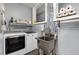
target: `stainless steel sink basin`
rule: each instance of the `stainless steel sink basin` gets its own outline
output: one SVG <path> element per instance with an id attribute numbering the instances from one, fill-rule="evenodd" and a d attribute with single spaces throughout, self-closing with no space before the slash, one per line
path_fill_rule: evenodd
<path id="1" fill-rule="evenodd" d="M 27 33 L 37 33 L 35 32 L 31 31 L 33 32 L 24 32 Z"/>
<path id="2" fill-rule="evenodd" d="M 38 48 L 43 50 L 43 53 L 47 55 L 51 53 L 53 51 L 54 47 L 54 40 L 53 39 L 51 40 L 47 40 L 49 41 L 40 39 L 38 41 Z"/>
<path id="3" fill-rule="evenodd" d="M 52 50 L 53 52 L 54 46 L 54 36 L 50 36 L 46 35 L 48 36 L 44 36 L 37 38 L 38 40 L 38 48 L 43 50 L 44 52 L 42 53 L 46 54 L 49 54 Z"/>
<path id="4" fill-rule="evenodd" d="M 47 41 L 53 40 L 55 38 L 51 37 L 46 37 L 42 36 L 44 37 L 39 37 L 39 39 Z"/>

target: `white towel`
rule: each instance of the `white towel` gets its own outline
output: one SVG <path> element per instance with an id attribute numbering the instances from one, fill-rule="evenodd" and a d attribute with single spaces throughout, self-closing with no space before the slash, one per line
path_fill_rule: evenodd
<path id="1" fill-rule="evenodd" d="M 61 8 L 60 11 L 60 13 L 63 13 L 67 10 L 65 8 Z"/>
<path id="2" fill-rule="evenodd" d="M 57 13 L 56 16 L 58 18 L 62 17 L 62 13 Z"/>
<path id="3" fill-rule="evenodd" d="M 76 11 L 72 10 L 71 9 L 68 13 L 70 14 L 68 15 L 71 15 L 76 14 Z"/>
<path id="4" fill-rule="evenodd" d="M 66 11 L 68 11 L 72 10 L 72 6 L 70 5 L 69 4 L 66 8 Z"/>
<path id="5" fill-rule="evenodd" d="M 61 15 L 63 16 L 67 16 L 68 14 L 68 12 L 65 12 Z"/>

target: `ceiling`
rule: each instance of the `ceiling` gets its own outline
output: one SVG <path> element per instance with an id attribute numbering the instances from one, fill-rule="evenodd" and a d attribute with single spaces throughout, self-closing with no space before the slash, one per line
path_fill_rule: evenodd
<path id="1" fill-rule="evenodd" d="M 22 4 L 26 5 L 31 8 L 35 6 L 36 3 L 24 3 Z"/>

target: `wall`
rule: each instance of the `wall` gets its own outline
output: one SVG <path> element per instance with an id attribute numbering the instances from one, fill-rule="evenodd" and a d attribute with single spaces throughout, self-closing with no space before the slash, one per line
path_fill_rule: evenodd
<path id="1" fill-rule="evenodd" d="M 37 32 L 39 37 L 41 36 L 41 31 L 42 29 L 40 28 L 45 26 L 45 24 L 36 24 L 38 25 L 33 25 L 32 30 L 35 32 Z"/>
<path id="2" fill-rule="evenodd" d="M 58 37 L 57 48 L 57 54 L 61 54 L 62 55 L 66 54 L 67 55 L 71 55 L 78 54 L 79 56 L 79 22 L 74 22 L 70 23 L 67 23 L 61 24 L 61 26 L 58 33 Z M 79 4 L 62 4 L 61 3 L 60 8 L 65 6 L 68 5 L 72 5 L 74 9 L 75 9 L 77 13 L 79 13 L 78 9 L 79 11 L 79 5 L 78 7 Z"/>
<path id="3" fill-rule="evenodd" d="M 11 17 L 13 17 L 15 21 L 16 19 L 26 19 L 26 20 L 31 20 L 32 19 L 32 8 L 29 7 L 21 3 L 5 3 L 4 5 L 5 5 L 5 17 L 7 22 L 10 20 Z M 16 27 L 16 28 L 20 28 L 23 29 L 23 27 L 25 28 L 27 28 L 26 26 L 23 26 L 23 27 L 21 26 L 20 27 Z M 22 28 L 21 27 L 22 27 Z"/>
<path id="4" fill-rule="evenodd" d="M 31 12 L 32 14 L 32 9 L 28 7 L 27 6 L 20 3 L 5 3 L 5 10 L 6 8 L 5 14 L 6 20 L 10 20 L 11 17 L 14 17 L 16 19 L 22 19 L 31 20 L 32 16 Z"/>
<path id="5" fill-rule="evenodd" d="M 53 14 L 54 16 L 53 11 L 54 11 L 53 8 L 53 3 L 48 3 L 47 10 L 47 20 L 48 18 L 47 27 L 49 27 L 51 31 L 51 32 L 55 32 L 55 23 L 53 21 Z"/>

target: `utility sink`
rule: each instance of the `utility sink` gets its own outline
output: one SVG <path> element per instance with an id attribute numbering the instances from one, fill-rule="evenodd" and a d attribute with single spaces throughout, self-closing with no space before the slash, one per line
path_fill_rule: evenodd
<path id="1" fill-rule="evenodd" d="M 31 31 L 29 32 L 24 32 L 27 33 L 37 33 L 32 31 Z"/>
<path id="2" fill-rule="evenodd" d="M 44 37 L 39 37 L 39 39 L 47 41 L 50 41 L 54 39 L 51 37 L 46 37 L 42 36 Z"/>
<path id="3" fill-rule="evenodd" d="M 46 35 L 46 36 L 39 37 L 37 38 L 38 42 L 38 48 L 43 50 L 44 52 L 44 54 L 48 54 L 52 52 L 54 48 L 54 40 L 55 42 L 53 34 L 52 36 L 50 36 Z"/>
<path id="4" fill-rule="evenodd" d="M 45 36 L 38 37 L 37 39 L 40 40 L 49 41 L 54 40 L 54 34 L 45 34 Z"/>

